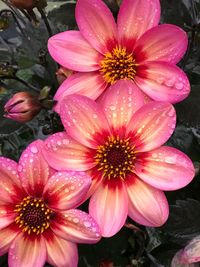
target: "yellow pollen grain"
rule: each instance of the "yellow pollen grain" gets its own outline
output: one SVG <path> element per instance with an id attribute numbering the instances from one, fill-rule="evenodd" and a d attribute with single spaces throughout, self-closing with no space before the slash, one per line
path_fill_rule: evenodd
<path id="1" fill-rule="evenodd" d="M 132 53 L 128 53 L 125 48 L 117 47 L 113 49 L 111 53 L 110 52 L 105 54 L 103 60 L 101 60 L 100 65 L 100 71 L 102 74 L 105 80 L 108 84 L 112 84 L 116 82 L 117 80 L 124 79 L 134 80 L 136 74 L 136 70 L 137 66 L 135 59 Z"/>

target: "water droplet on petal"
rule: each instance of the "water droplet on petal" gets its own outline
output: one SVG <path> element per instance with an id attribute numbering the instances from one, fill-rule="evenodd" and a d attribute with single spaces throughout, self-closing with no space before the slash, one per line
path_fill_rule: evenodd
<path id="1" fill-rule="evenodd" d="M 183 83 L 176 83 L 175 86 L 177 90 L 182 90 L 184 86 Z"/>
<path id="2" fill-rule="evenodd" d="M 84 226 L 88 228 L 91 227 L 91 223 L 89 221 L 85 221 L 84 224 Z"/>
<path id="3" fill-rule="evenodd" d="M 36 154 L 37 152 L 38 154 L 38 148 L 36 146 L 32 146 L 30 149 L 32 153 Z"/>

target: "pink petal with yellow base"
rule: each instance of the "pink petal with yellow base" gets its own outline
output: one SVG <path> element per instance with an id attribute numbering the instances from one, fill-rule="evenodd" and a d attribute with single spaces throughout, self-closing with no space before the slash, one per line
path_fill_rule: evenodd
<path id="1" fill-rule="evenodd" d="M 43 155 L 50 165 L 53 168 L 61 170 L 75 170 L 84 171 L 90 169 L 95 166 L 93 159 L 89 158 L 88 155 L 90 151 L 90 149 L 82 145 L 76 141 L 67 134 L 64 132 L 60 132 L 50 136 L 45 141 L 45 145 L 43 148 Z"/>
<path id="2" fill-rule="evenodd" d="M 58 172 L 49 179 L 44 189 L 44 197 L 48 203 L 49 207 L 55 209 L 64 210 L 73 208 L 77 207 L 80 203 L 80 200 L 84 197 L 88 190 L 91 184 L 91 177 L 86 174 L 87 173 L 81 172 L 77 172 L 67 171 L 65 172 Z"/>
<path id="3" fill-rule="evenodd" d="M 118 25 L 118 31 L 120 43 L 126 47 L 128 47 L 132 52 L 135 43 L 139 37 L 149 29 L 153 27 L 158 25 L 160 18 L 160 4 L 159 0 L 145 1 L 147 0 L 123 0 L 119 11 L 117 23 Z"/>
<path id="4" fill-rule="evenodd" d="M 54 108 L 54 110 L 58 113 L 60 113 L 60 104 L 64 98 L 65 96 L 73 94 L 79 94 L 87 96 L 92 99 L 97 99 L 102 93 L 105 89 L 107 86 L 107 84 L 98 72 L 88 72 L 90 73 L 84 72 L 86 73 L 77 73 L 72 75 L 62 83 L 60 87 L 58 89 L 54 97 L 54 100 L 58 101 Z"/>
<path id="5" fill-rule="evenodd" d="M 163 146 L 157 149 L 150 151 L 146 153 L 138 153 L 137 158 L 135 165 L 135 171 L 137 175 L 147 183 L 159 189 L 164 190 L 176 190 L 185 186 L 191 182 L 195 174 L 194 168 L 192 163 L 190 159 L 183 153 L 175 148 Z"/>
<path id="6" fill-rule="evenodd" d="M 52 225 L 52 229 L 55 234 L 69 241 L 76 243 L 87 243 L 92 244 L 98 242 L 101 238 L 98 225 L 92 217 L 86 213 L 80 210 L 75 209 L 71 209 L 62 213 L 62 214 L 58 219 L 58 221 L 53 222 Z"/>
<path id="7" fill-rule="evenodd" d="M 163 225 L 166 221 L 168 217 L 169 213 L 169 209 L 168 205 L 167 200 L 163 192 L 148 185 L 140 180 L 136 177 L 131 177 L 133 178 L 126 181 L 127 186 L 127 190 L 129 198 L 129 208 L 128 215 L 135 221 L 143 225 L 148 226 L 157 227 Z"/>
<path id="8" fill-rule="evenodd" d="M 138 63 L 145 61 L 163 61 L 172 63 L 176 64 L 180 61 L 187 49 L 188 43 L 187 33 L 177 26 L 168 24 L 163 24 L 158 26 L 151 29 L 145 33 L 141 37 L 138 41 L 134 49 L 133 53 L 138 56 Z M 143 54 L 143 57 L 139 56 Z"/>
<path id="9" fill-rule="evenodd" d="M 13 205 L 11 204 L 0 203 L 0 230 L 6 227 L 11 224 L 15 220 L 16 216 L 16 214 L 13 210 Z"/>
<path id="10" fill-rule="evenodd" d="M 45 243 L 43 237 L 33 238 L 32 240 L 22 233 L 20 233 L 15 239 L 12 244 L 9 250 L 8 257 L 8 262 L 10 267 L 28 267 L 26 266 L 33 267 L 43 267 L 44 264 L 46 259 L 46 248 Z"/>
<path id="11" fill-rule="evenodd" d="M 71 69 L 75 71 L 81 71 L 85 72 L 98 70 L 100 68 L 98 63 L 102 58 L 100 54 L 83 38 L 79 31 L 67 31 L 55 35 L 49 39 L 48 44 L 48 48 L 54 60 L 58 62 L 62 66 L 66 68 Z"/>
<path id="12" fill-rule="evenodd" d="M 98 101 L 103 108 L 109 123 L 112 127 L 116 129 L 118 128 L 127 126 L 127 125 L 135 112 L 141 107 L 144 105 L 145 100 L 144 96 L 137 86 L 131 81 L 126 80 L 122 80 L 117 82 L 108 89 L 105 93 L 101 99 L 101 101 Z"/>
<path id="13" fill-rule="evenodd" d="M 10 246 L 13 241 L 18 234 L 19 232 L 18 228 L 13 222 L 13 224 L 3 229 L 1 229 L 0 234 L 0 256 L 8 252 Z"/>
<path id="14" fill-rule="evenodd" d="M 102 111 L 100 106 L 92 100 L 86 97 L 79 95 L 70 95 L 63 100 L 61 104 L 62 104 L 62 109 L 60 114 L 62 122 L 68 134 L 78 142 L 82 143 L 81 144 L 91 148 L 97 148 L 98 144 L 94 137 L 96 133 L 100 133 L 104 131 L 109 131 L 109 127 L 108 122 L 105 115 Z"/>
<path id="15" fill-rule="evenodd" d="M 47 251 L 47 262 L 51 264 L 52 266 L 63 267 L 73 267 L 77 266 L 78 262 L 78 254 L 77 245 L 75 244 L 58 237 L 52 233 L 51 232 L 51 236 L 47 235 L 45 236 L 45 240 Z"/>
<path id="16" fill-rule="evenodd" d="M 21 199 L 21 195 L 23 195 L 23 189 L 20 188 L 20 181 L 19 176 L 17 170 L 17 164 L 15 161 L 2 157 L 0 157 L 0 168 L 1 172 L 0 179 L 0 185 L 1 183 L 0 189 L 1 201 L 9 203 L 15 203 L 13 202 L 18 201 Z"/>
<path id="17" fill-rule="evenodd" d="M 117 29 L 116 24 L 111 12 L 102 0 L 78 0 L 76 7 L 76 19 L 79 29 L 81 33 L 90 44 L 98 51 L 103 54 L 110 51 L 114 47 L 116 43 L 117 35 Z"/>
<path id="18" fill-rule="evenodd" d="M 175 110 L 171 104 L 162 102 L 151 102 L 144 106 L 134 114 L 128 126 L 127 132 L 131 131 L 130 136 L 135 146 L 137 151 L 142 152 L 151 150 L 158 147 L 166 142 L 172 134 L 174 130 L 176 121 L 176 117 Z"/>
<path id="19" fill-rule="evenodd" d="M 42 195 L 44 186 L 46 183 L 48 179 L 49 175 L 49 166 L 48 164 L 43 157 L 41 149 L 43 145 L 43 141 L 42 143 L 41 139 L 30 144 L 27 148 L 22 154 L 19 161 L 18 169 L 22 183 L 22 184 L 25 189 L 29 194 L 33 194 L 37 191 L 38 198 Z"/>
<path id="20" fill-rule="evenodd" d="M 190 92 L 190 86 L 189 81 L 186 75 L 180 68 L 175 65 L 172 65 L 166 62 L 145 62 L 142 66 L 138 68 L 138 75 L 135 79 L 136 83 L 141 90 L 153 99 L 159 101 L 163 101 L 173 103 L 179 102 L 186 98 Z"/>
<path id="21" fill-rule="evenodd" d="M 89 207 L 89 212 L 96 221 L 99 224 L 102 236 L 106 237 L 110 237 L 116 234 L 123 226 L 127 217 L 128 211 L 128 203 L 127 192 L 125 187 L 123 183 L 117 178 L 117 182 L 113 181 L 109 181 L 109 182 L 101 185 L 92 196 L 90 200 Z"/>

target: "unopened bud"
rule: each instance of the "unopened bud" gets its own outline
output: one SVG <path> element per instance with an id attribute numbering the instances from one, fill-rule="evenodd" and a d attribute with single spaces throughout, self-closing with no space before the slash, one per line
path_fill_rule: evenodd
<path id="1" fill-rule="evenodd" d="M 19 122 L 27 122 L 33 119 L 34 116 L 38 114 L 41 109 L 41 105 L 38 99 L 38 97 L 31 94 L 27 92 L 20 92 L 18 93 L 17 93 L 8 101 L 4 107 L 4 111 L 7 113 L 4 116 L 4 117 L 12 119 Z"/>
<path id="2" fill-rule="evenodd" d="M 60 84 L 62 84 L 66 78 L 67 79 L 73 72 L 74 71 L 64 68 L 65 67 L 60 67 L 57 71 L 56 73 L 58 82 Z"/>

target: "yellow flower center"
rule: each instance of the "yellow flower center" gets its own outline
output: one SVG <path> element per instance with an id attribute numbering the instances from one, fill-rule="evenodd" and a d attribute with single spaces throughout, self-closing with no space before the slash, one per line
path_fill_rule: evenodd
<path id="1" fill-rule="evenodd" d="M 100 145 L 97 149 L 97 151 L 95 157 L 95 162 L 96 160 L 98 170 L 103 172 L 103 177 L 107 178 L 110 180 L 112 178 L 119 178 L 123 180 L 125 179 L 128 173 L 133 172 L 134 166 L 135 155 L 134 146 L 130 145 L 129 139 L 120 139 L 119 136 L 115 137 L 111 136 L 113 137 L 108 137 L 108 139 L 105 143 L 104 145 Z"/>
<path id="2" fill-rule="evenodd" d="M 15 210 L 18 214 L 15 220 L 16 224 L 18 224 L 20 228 L 22 228 L 22 232 L 26 232 L 29 234 L 33 233 L 37 235 L 42 233 L 47 229 L 49 228 L 51 219 L 54 214 L 54 212 L 48 208 L 48 206 L 44 203 L 42 199 L 38 199 L 27 196 L 29 197 L 25 197 L 21 203 L 16 205 L 16 209 Z"/>
<path id="3" fill-rule="evenodd" d="M 113 49 L 111 53 L 106 53 L 104 58 L 100 63 L 101 68 L 100 71 L 103 75 L 104 78 L 107 83 L 112 84 L 116 82 L 117 80 L 124 79 L 134 80 L 135 75 L 136 73 L 136 69 L 137 65 L 132 53 L 128 53 L 125 48 L 117 47 Z"/>

